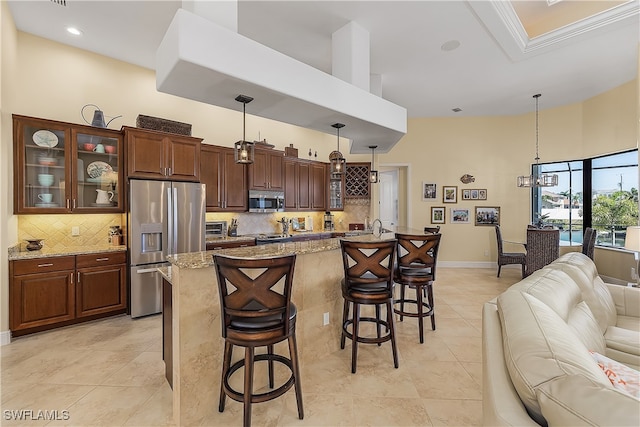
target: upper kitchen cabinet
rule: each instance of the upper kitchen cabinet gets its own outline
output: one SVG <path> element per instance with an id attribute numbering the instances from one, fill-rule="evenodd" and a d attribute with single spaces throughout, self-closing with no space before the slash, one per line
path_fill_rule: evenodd
<path id="1" fill-rule="evenodd" d="M 14 157 L 14 214 L 118 212 L 123 212 L 124 198 L 122 189 L 123 175 L 123 138 L 121 132 L 113 130 L 16 115 L 13 115 Z"/>
<path id="2" fill-rule="evenodd" d="M 284 157 L 285 201 L 285 210 L 290 211 L 324 211 L 326 208 L 326 167 L 324 163 L 289 157 Z"/>
<path id="3" fill-rule="evenodd" d="M 201 138 L 192 137 L 151 130 L 127 127 L 123 127 L 128 151 L 128 178 L 155 179 L 200 182 L 200 172 Z"/>
<path id="4" fill-rule="evenodd" d="M 327 183 L 326 174 L 327 167 L 325 163 L 317 162 L 314 161 L 310 163 L 310 172 L 311 180 L 310 184 L 311 194 L 310 198 L 311 202 L 311 210 L 326 211 L 327 188 L 326 183 Z"/>
<path id="5" fill-rule="evenodd" d="M 327 209 L 333 211 L 337 211 L 344 210 L 344 198 L 345 178 L 345 174 L 334 174 L 329 172 L 328 175 L 328 204 Z"/>
<path id="6" fill-rule="evenodd" d="M 255 148 L 254 162 L 248 166 L 249 185 L 249 189 L 256 190 L 284 190 L 284 152 L 270 149 Z"/>
<path id="7" fill-rule="evenodd" d="M 235 163 L 234 150 L 230 148 L 203 144 L 201 148 L 201 182 L 206 184 L 206 212 L 244 212 L 248 210 L 248 190 L 246 165 Z"/>

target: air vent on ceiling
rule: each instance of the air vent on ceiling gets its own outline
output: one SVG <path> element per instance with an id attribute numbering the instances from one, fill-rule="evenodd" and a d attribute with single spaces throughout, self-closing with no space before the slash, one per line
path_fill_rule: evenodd
<path id="1" fill-rule="evenodd" d="M 66 0 L 49 0 L 53 3 L 66 7 Z"/>

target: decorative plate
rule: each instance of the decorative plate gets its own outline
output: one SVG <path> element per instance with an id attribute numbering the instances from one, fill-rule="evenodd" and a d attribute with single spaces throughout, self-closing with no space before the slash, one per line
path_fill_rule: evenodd
<path id="1" fill-rule="evenodd" d="M 87 171 L 88 175 L 92 178 L 98 178 L 105 174 L 108 174 L 113 172 L 111 165 L 102 161 L 94 161 L 87 166 Z"/>
<path id="2" fill-rule="evenodd" d="M 33 135 L 33 140 L 35 144 L 41 147 L 46 147 L 51 148 L 57 146 L 59 141 L 57 136 L 53 132 L 46 130 L 38 130 Z"/>

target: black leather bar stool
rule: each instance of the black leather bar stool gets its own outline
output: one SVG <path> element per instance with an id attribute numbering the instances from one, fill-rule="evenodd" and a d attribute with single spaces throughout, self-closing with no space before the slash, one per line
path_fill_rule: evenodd
<path id="1" fill-rule="evenodd" d="M 397 306 L 399 303 L 399 308 L 394 308 L 394 312 L 400 315 L 400 322 L 405 316 L 418 318 L 420 344 L 424 342 L 423 333 L 423 317 L 431 317 L 432 330 L 436 330 L 435 321 L 433 290 L 433 282 L 436 276 L 436 263 L 441 234 L 432 234 L 418 235 L 395 233 L 398 244 L 397 255 L 397 262 L 394 274 L 394 281 L 400 285 L 400 298 L 393 303 Z M 411 299 L 405 297 L 405 288 L 415 289 L 416 299 Z M 405 304 L 411 304 L 417 306 L 415 311 L 405 311 Z M 426 289 L 427 303 L 423 299 L 423 294 Z"/>
<path id="2" fill-rule="evenodd" d="M 398 360 L 393 317 L 393 265 L 395 261 L 396 240 L 377 242 L 366 242 L 341 240 L 341 245 L 344 269 L 344 278 L 342 282 L 342 293 L 344 300 L 341 341 L 341 348 L 344 349 L 346 338 L 352 339 L 352 373 L 356 373 L 357 353 L 358 343 L 375 344 L 391 341 L 394 365 L 398 369 Z M 377 337 L 365 337 L 359 335 L 359 325 L 361 321 L 376 323 Z M 376 318 L 360 316 L 360 305 L 375 305 Z M 387 316 L 386 321 L 380 318 L 380 306 L 385 304 Z M 349 306 L 353 304 L 353 316 L 349 318 Z M 381 335 L 381 326 L 386 328 L 385 335 Z M 352 332 L 348 331 L 350 324 Z"/>
<path id="3" fill-rule="evenodd" d="M 231 258 L 218 255 L 214 255 L 220 295 L 222 335 L 225 340 L 219 407 L 220 412 L 224 411 L 226 395 L 244 404 L 243 426 L 251 425 L 251 405 L 277 398 L 295 386 L 299 420 L 304 417 L 295 329 L 297 309 L 291 301 L 291 290 L 296 256 L 292 255 L 274 258 L 252 259 Z M 253 394 L 253 383 L 254 361 L 264 361 L 268 361 L 269 392 Z M 273 361 L 286 365 L 291 371 L 291 377 L 282 385 L 274 389 Z M 229 384 L 229 380 L 233 373 L 244 366 L 244 392 L 235 391 Z M 274 353 L 274 344 L 288 339 L 290 359 Z M 245 347 L 245 358 L 231 364 L 233 350 L 234 346 Z M 267 353 L 255 355 L 255 347 L 267 346 Z M 282 292 L 276 289 L 281 286 Z"/>

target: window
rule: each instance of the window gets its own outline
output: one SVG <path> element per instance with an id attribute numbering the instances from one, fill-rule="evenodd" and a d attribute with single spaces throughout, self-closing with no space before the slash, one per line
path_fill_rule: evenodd
<path id="1" fill-rule="evenodd" d="M 533 192 L 533 214 L 534 222 L 541 222 L 559 227 L 561 231 L 561 245 L 582 244 L 583 229 L 590 226 L 598 231 L 596 245 L 614 247 L 624 247 L 626 226 L 638 224 L 638 149 L 626 152 L 587 159 L 541 164 L 539 173 L 554 173 L 558 175 L 558 186 L 537 188 Z"/>

